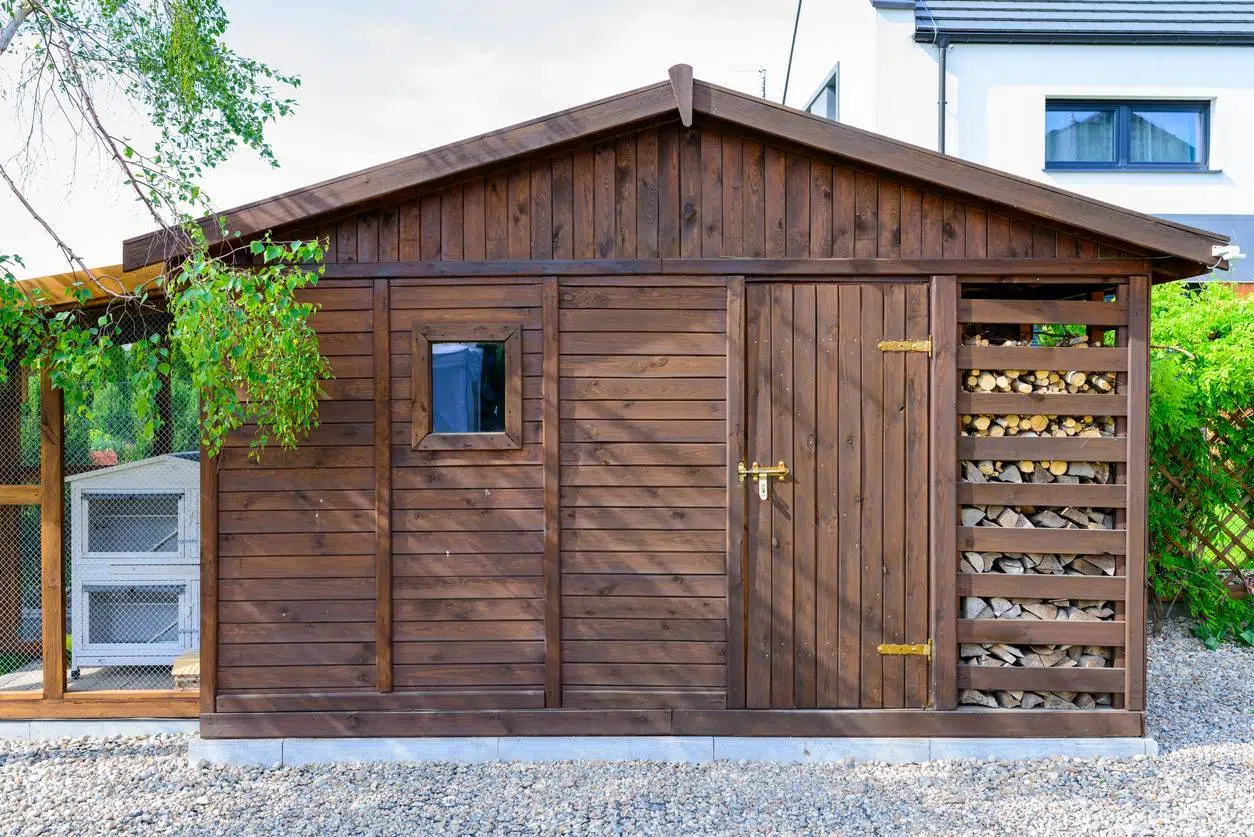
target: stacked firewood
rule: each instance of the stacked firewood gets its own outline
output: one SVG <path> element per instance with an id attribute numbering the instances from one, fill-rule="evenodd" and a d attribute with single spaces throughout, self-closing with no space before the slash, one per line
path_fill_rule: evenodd
<path id="1" fill-rule="evenodd" d="M 964 391 L 976 393 L 1114 393 L 1117 381 L 1112 373 L 1071 370 L 1000 370 L 970 369 L 960 376 Z M 960 658 L 963 665 L 987 667 L 1111 667 L 1115 662 L 1112 648 L 1075 645 L 1020 645 L 1004 643 L 973 643 L 960 646 Z M 962 462 L 962 477 L 966 482 L 1105 484 L 1115 481 L 1110 463 L 1055 460 L 978 460 Z M 1114 437 L 1116 424 L 1111 416 L 1035 414 L 1015 415 L 974 414 L 961 416 L 961 433 L 966 436 L 1085 437 Z M 1010 598 L 969 596 L 962 599 L 960 616 L 965 619 L 1084 621 L 1111 621 L 1116 617 L 1113 602 L 1094 600 Z M 1114 529 L 1114 517 L 1111 509 L 988 505 L 968 505 L 960 508 L 961 525 L 972 527 L 1075 529 Z M 963 573 L 988 573 L 1114 576 L 1117 570 L 1115 556 L 966 551 L 960 557 Z M 1111 694 L 965 689 L 960 696 L 960 704 L 993 708 L 1051 709 L 1092 709 L 1112 706 Z M 963 341 L 968 345 L 1027 345 L 1026 341 L 971 334 Z"/>
<path id="2" fill-rule="evenodd" d="M 1072 667 L 1107 668 L 1113 665 L 1113 649 L 1098 646 L 1060 645 L 1025 646 L 1001 644 L 964 644 L 959 651 L 963 664 L 985 666 Z M 1110 708 L 1113 696 L 1108 693 L 1083 693 L 1059 691 L 987 690 L 964 689 L 959 696 L 959 704 L 992 708 L 1053 709 L 1083 709 Z"/>

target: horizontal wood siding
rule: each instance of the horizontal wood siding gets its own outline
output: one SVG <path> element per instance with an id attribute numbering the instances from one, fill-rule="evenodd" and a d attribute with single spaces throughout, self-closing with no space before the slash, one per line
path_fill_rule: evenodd
<path id="1" fill-rule="evenodd" d="M 401 261 L 433 260 L 630 259 L 718 257 L 865 258 L 1013 258 L 1098 257 L 1104 244 L 1064 224 L 1047 225 L 969 196 L 940 194 L 934 188 L 856 167 L 844 159 L 799 152 L 711 127 L 664 125 L 559 153 L 422 194 L 303 233 L 323 235 L 331 240 L 330 262 L 372 262 L 397 253 Z"/>
<path id="2" fill-rule="evenodd" d="M 394 688 L 475 694 L 478 705 L 503 708 L 543 707 L 544 657 L 542 568 L 544 528 L 540 426 L 541 408 L 541 284 L 416 285 L 399 279 L 391 287 L 392 507 Z M 523 322 L 523 445 L 521 450 L 426 451 L 411 448 L 411 332 L 416 323 L 494 323 Z M 516 228 L 530 212 L 529 180 L 511 178 L 498 184 L 504 193 L 487 199 L 487 207 L 502 206 L 509 211 L 488 228 L 502 232 L 501 246 L 512 251 L 531 239 Z M 448 213 L 419 213 L 420 222 L 445 223 Z M 448 250 L 448 235 L 429 237 Z M 477 224 L 464 222 L 459 229 L 473 229 Z"/>
<path id="3" fill-rule="evenodd" d="M 247 446 L 252 427 L 230 437 L 220 457 L 218 517 L 219 572 L 218 687 L 221 694 L 266 691 L 366 690 L 375 688 L 374 604 L 375 552 L 372 378 L 372 287 L 368 281 L 324 279 L 317 288 L 304 292 L 304 298 L 323 307 L 312 319 L 322 347 L 338 377 L 325 385 L 320 407 L 321 426 L 293 453 L 268 447 L 256 462 L 249 459 Z M 346 234 L 339 249 L 372 252 L 371 245 Z M 377 224 L 362 224 L 363 238 L 377 236 Z"/>
<path id="4" fill-rule="evenodd" d="M 560 292 L 560 390 L 562 657 L 563 706 L 567 708 L 716 708 L 725 705 L 726 664 L 725 487 L 725 371 L 726 291 L 721 287 L 675 287 L 661 277 L 656 284 L 624 289 L 565 283 Z"/>

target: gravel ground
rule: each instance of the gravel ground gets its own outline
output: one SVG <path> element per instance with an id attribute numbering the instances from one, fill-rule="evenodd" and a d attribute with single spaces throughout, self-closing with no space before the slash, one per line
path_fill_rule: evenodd
<path id="1" fill-rule="evenodd" d="M 188 766 L 185 738 L 79 740 L 37 744 L 0 744 L 0 835 L 53 834 L 409 835 L 426 834 L 980 834 L 1245 834 L 1254 808 L 1254 649 L 1226 648 L 1208 653 L 1178 625 L 1151 639 L 1150 694 L 1153 732 L 1165 754 L 1153 759 L 1054 760 L 1012 763 L 957 761 L 905 766 L 876 764 L 786 765 L 717 763 L 697 766 L 644 764 L 447 765 L 435 764 L 306 767 L 271 770 Z"/>

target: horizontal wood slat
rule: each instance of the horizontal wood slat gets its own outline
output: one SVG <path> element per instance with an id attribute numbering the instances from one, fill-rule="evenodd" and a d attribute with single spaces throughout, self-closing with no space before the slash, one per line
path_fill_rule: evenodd
<path id="1" fill-rule="evenodd" d="M 1027 505 L 1036 506 L 1080 506 L 1098 508 L 1121 508 L 1127 505 L 1127 486 L 1118 484 L 1002 483 L 998 482 L 982 483 L 958 482 L 957 499 L 959 504 Z"/>
<path id="2" fill-rule="evenodd" d="M 1127 353 L 1124 349 L 1100 347 L 1085 348 L 1025 347 L 1019 346 L 962 346 L 957 351 L 957 364 L 959 369 L 966 370 L 975 368 L 992 370 L 997 369 L 1106 372 L 1126 371 L 1128 367 Z"/>
<path id="3" fill-rule="evenodd" d="M 40 503 L 42 487 L 38 485 L 6 485 L 0 487 L 0 505 L 36 505 Z"/>
<path id="4" fill-rule="evenodd" d="M 976 393 L 962 392 L 957 395 L 957 409 L 960 414 L 1006 414 L 1029 415 L 1039 414 L 1073 416 L 1081 415 L 1104 416 L 1127 416 L 1127 398 L 1121 394 L 1062 393 L 1030 394 L 1008 393 Z"/>
<path id="5" fill-rule="evenodd" d="M 957 634 L 959 643 L 984 643 L 993 642 L 1043 645 L 1052 644 L 1107 646 L 1124 646 L 1126 639 L 1126 622 L 1091 622 L 1045 621 L 1014 619 L 959 619 Z"/>
<path id="6" fill-rule="evenodd" d="M 957 591 L 959 596 L 971 596 L 1017 598 L 1106 600 L 1120 601 L 1126 599 L 1126 577 L 1085 576 L 1061 576 L 1041 574 L 961 573 L 958 577 Z"/>
<path id="7" fill-rule="evenodd" d="M 398 692 L 386 695 L 355 695 L 351 699 L 380 704 L 384 711 L 328 709 L 325 702 L 308 711 L 223 712 L 201 715 L 201 735 L 206 738 L 263 737 L 364 737 L 456 735 L 713 735 L 899 737 L 903 736 L 998 737 L 1130 737 L 1144 735 L 1144 713 L 1115 710 L 1072 711 L 1014 710 L 984 712 L 852 709 L 848 710 L 605 709 L 413 711 L 390 702 L 436 692 Z M 282 706 L 286 696 L 224 696 L 218 700 L 234 709 L 236 701 L 258 702 L 269 699 Z M 317 701 L 317 695 L 293 696 L 291 700 Z"/>
<path id="8" fill-rule="evenodd" d="M 1009 529 L 997 527 L 958 527 L 958 549 L 963 550 L 1013 552 L 1082 554 L 1107 554 L 1120 555 L 1126 553 L 1126 532 L 1122 530 L 1097 530 L 1033 529 Z"/>
<path id="9" fill-rule="evenodd" d="M 974 666 L 960 665 L 958 671 L 958 687 L 966 689 L 1028 691 L 1055 691 L 1101 693 L 1121 693 L 1124 689 L 1123 679 L 1126 671 L 1121 668 L 1090 668 L 1078 667 L 1056 668 L 1008 666 Z"/>
<path id="10" fill-rule="evenodd" d="M 1122 462 L 1127 460 L 1127 440 L 1123 438 L 1107 438 L 1032 436 L 1016 436 L 990 437 L 970 436 L 959 438 L 958 450 L 960 459 L 1027 460 L 1053 460 L 1099 462 Z"/>
<path id="11" fill-rule="evenodd" d="M 969 299 L 959 300 L 957 310 L 959 323 L 1000 324 L 1079 324 L 1105 326 L 1126 325 L 1128 314 L 1126 302 L 1100 302 L 1053 300 L 1029 300 Z"/>

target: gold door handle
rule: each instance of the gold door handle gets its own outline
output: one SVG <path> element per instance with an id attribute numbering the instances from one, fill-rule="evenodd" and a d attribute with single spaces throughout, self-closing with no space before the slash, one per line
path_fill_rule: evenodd
<path id="1" fill-rule="evenodd" d="M 775 466 L 760 466 L 757 462 L 753 462 L 750 467 L 746 468 L 743 462 L 739 462 L 737 468 L 738 480 L 742 485 L 748 476 L 756 480 L 760 499 L 766 501 L 769 497 L 769 479 L 773 477 L 781 481 L 787 478 L 790 472 L 786 464 L 782 460 Z"/>

